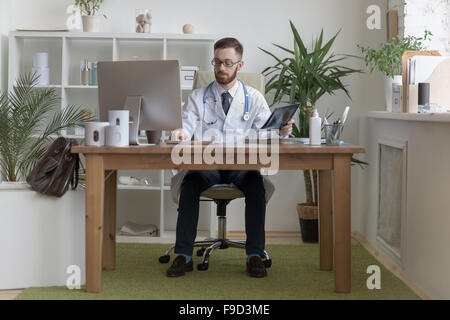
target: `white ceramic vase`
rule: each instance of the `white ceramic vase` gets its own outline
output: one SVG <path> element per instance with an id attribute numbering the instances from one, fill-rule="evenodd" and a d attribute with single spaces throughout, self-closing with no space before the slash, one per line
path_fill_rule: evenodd
<path id="1" fill-rule="evenodd" d="M 83 32 L 100 32 L 100 28 L 101 20 L 102 16 L 92 16 L 84 15 L 83 17 L 82 15 L 83 28 Z"/>
<path id="2" fill-rule="evenodd" d="M 391 112 L 392 112 L 392 85 L 395 84 L 402 84 L 402 76 L 400 75 L 396 75 L 393 79 L 389 77 L 385 76 L 384 85 L 385 83 L 385 91 L 386 107 L 386 111 Z"/>

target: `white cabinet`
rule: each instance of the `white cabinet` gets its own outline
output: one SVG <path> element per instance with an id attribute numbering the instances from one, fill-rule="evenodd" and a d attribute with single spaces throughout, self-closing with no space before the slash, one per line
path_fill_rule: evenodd
<path id="1" fill-rule="evenodd" d="M 71 32 L 11 32 L 9 39 L 9 67 L 8 86 L 11 91 L 15 80 L 22 74 L 32 71 L 34 53 L 48 51 L 50 74 L 50 87 L 54 87 L 61 96 L 61 109 L 68 105 L 77 105 L 89 109 L 98 117 L 98 87 L 94 85 L 81 85 L 80 63 L 86 59 L 90 61 L 157 60 L 179 60 L 181 66 L 197 66 L 201 70 L 213 70 L 210 62 L 213 52 L 213 45 L 216 37 L 212 35 L 178 34 L 91 33 Z M 118 230 L 127 221 L 157 225 L 159 232 L 159 239 L 164 238 L 173 239 L 176 227 L 177 209 L 171 198 L 168 171 L 160 170 L 150 171 L 119 171 L 117 176 L 124 175 L 147 178 L 151 181 L 150 186 L 134 186 L 118 185 L 117 222 Z M 212 204 L 201 202 L 198 236 L 212 236 L 215 232 L 215 216 L 211 218 Z M 192 88 L 182 87 L 182 98 L 185 102 Z M 61 133 L 68 137 L 82 139 L 81 135 L 77 137 L 72 129 Z M 133 240 L 144 241 L 152 241 L 151 238 L 133 238 Z M 118 237 L 118 241 L 130 241 L 125 237 Z"/>

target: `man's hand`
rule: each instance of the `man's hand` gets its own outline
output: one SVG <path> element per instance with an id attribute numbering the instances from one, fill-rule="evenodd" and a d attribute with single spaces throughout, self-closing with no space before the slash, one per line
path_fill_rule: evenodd
<path id="1" fill-rule="evenodd" d="M 279 131 L 279 135 L 282 137 L 285 136 L 289 136 L 292 132 L 292 125 L 294 122 L 294 120 L 292 119 L 290 120 L 289 120 L 285 126 L 281 127 Z"/>
<path id="2" fill-rule="evenodd" d="M 187 131 L 181 128 L 179 129 L 177 129 L 171 132 L 171 135 L 170 140 L 177 141 L 186 141 L 191 139 L 191 137 Z"/>

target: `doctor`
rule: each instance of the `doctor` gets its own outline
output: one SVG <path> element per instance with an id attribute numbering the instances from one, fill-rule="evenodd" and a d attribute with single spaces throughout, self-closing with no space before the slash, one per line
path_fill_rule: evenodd
<path id="1" fill-rule="evenodd" d="M 272 190 L 266 190 L 271 186 L 269 181 L 261 176 L 260 171 L 228 171 L 207 170 L 203 171 L 183 171 L 172 179 L 172 187 L 179 196 L 179 202 L 175 249 L 177 256 L 167 271 L 167 277 L 183 276 L 187 271 L 193 271 L 192 255 L 193 251 L 193 244 L 196 237 L 199 212 L 199 199 L 202 192 L 213 185 L 222 183 L 233 184 L 244 193 L 246 206 L 245 211 L 247 270 L 250 276 L 257 277 L 265 277 L 267 273 L 263 262 L 260 258 L 264 251 L 265 245 L 265 222 L 266 202 L 270 197 Z M 216 80 L 205 87 L 193 91 L 189 97 L 183 116 L 183 127 L 172 132 L 171 140 L 191 140 L 197 125 L 202 125 L 202 132 L 212 129 L 219 130 L 225 136 L 226 130 L 237 130 L 260 129 L 270 116 L 271 112 L 263 95 L 255 89 L 244 84 L 237 78 L 237 74 L 242 68 L 244 64 L 242 60 L 243 47 L 237 39 L 231 38 L 223 38 L 215 43 L 213 65 Z M 280 136 L 286 136 L 291 133 L 293 120 L 290 120 L 286 126 L 280 128 Z"/>

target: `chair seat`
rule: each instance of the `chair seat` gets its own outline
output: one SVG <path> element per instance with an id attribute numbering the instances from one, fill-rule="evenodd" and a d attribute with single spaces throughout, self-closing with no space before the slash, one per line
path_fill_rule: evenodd
<path id="1" fill-rule="evenodd" d="M 203 192 L 202 191 L 201 196 L 215 200 L 232 200 L 238 198 L 243 198 L 244 196 L 243 192 L 240 190 L 235 186 L 231 184 L 216 184 L 218 185 L 214 185 Z"/>

